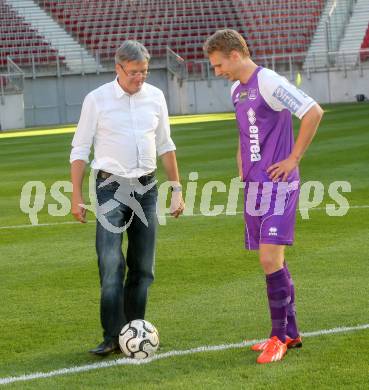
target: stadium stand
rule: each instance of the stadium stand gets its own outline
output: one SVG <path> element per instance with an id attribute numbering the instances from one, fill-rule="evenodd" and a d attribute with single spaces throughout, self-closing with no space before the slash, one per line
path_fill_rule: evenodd
<path id="1" fill-rule="evenodd" d="M 165 57 L 167 46 L 186 60 L 189 70 L 197 66 L 192 62 L 204 59 L 202 48 L 205 39 L 217 29 L 230 28 L 238 30 L 247 40 L 257 61 L 261 63 L 264 56 L 275 55 L 275 61 L 287 61 L 284 55 L 299 54 L 303 60 L 324 7 L 324 0 L 288 0 L 205 0 L 201 1 L 189 0 L 104 0 L 34 0 L 42 8 L 84 47 L 104 64 L 113 61 L 116 48 L 124 39 L 136 39 L 142 42 L 154 57 Z M 17 64 L 24 67 L 32 64 L 32 57 L 35 65 L 47 65 L 56 61 L 58 53 L 34 27 L 24 21 L 5 0 L 0 0 L 1 14 L 1 27 L 0 66 L 6 65 L 6 56 L 10 55 Z"/>
<path id="2" fill-rule="evenodd" d="M 58 54 L 57 50 L 53 49 L 49 43 L 29 24 L 25 22 L 9 4 L 4 0 L 0 0 L 0 68 L 5 68 L 7 65 L 7 57 L 9 56 L 18 66 L 25 67 L 35 65 L 45 67 L 54 66 L 56 62 Z M 62 62 L 64 57 L 59 57 Z"/>
<path id="3" fill-rule="evenodd" d="M 274 54 L 305 53 L 310 42 L 324 5 L 324 0 L 312 0 L 305 2 L 298 0 L 242 0 L 235 1 L 223 0 L 202 1 L 186 0 L 131 0 L 123 1 L 109 0 L 103 1 L 37 0 L 38 4 L 48 12 L 70 33 L 93 53 L 99 52 L 102 61 L 112 61 L 117 44 L 126 39 L 137 39 L 146 45 L 153 56 L 165 56 L 167 45 L 187 61 L 203 59 L 202 45 L 207 36 L 221 28 L 234 28 L 247 38 L 256 57 Z"/>
<path id="4" fill-rule="evenodd" d="M 300 53 L 304 55 L 308 48 L 322 13 L 325 4 L 324 0 L 312 0 L 308 1 L 294 0 L 241 0 L 237 1 L 241 19 L 247 28 L 247 36 L 253 51 L 254 56 L 258 57 L 274 55 L 284 55 L 294 53 Z"/>
<path id="5" fill-rule="evenodd" d="M 202 45 L 206 37 L 217 29 L 228 27 L 237 29 L 246 35 L 246 31 L 240 20 L 236 17 L 237 13 L 235 8 L 231 2 L 223 0 L 217 0 L 196 2 L 192 0 L 175 0 L 163 1 L 141 0 L 117 1 L 113 0 L 99 1 L 77 1 L 63 0 L 59 1 L 45 0 L 39 0 L 38 3 L 42 6 L 68 31 L 92 52 L 99 52 L 102 60 L 112 60 L 117 46 L 120 42 L 126 39 L 136 39 L 141 41 L 150 51 L 153 56 L 165 56 L 167 45 L 173 50 L 187 60 L 198 58 L 203 58 Z"/>

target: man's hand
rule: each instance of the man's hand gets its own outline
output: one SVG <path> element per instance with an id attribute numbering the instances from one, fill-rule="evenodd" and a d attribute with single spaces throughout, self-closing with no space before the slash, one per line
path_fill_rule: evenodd
<path id="1" fill-rule="evenodd" d="M 76 197 L 72 196 L 71 212 L 75 219 L 78 221 L 82 223 L 86 223 L 87 222 L 86 215 L 86 209 L 82 206 L 84 203 L 84 201 L 82 197 Z"/>
<path id="2" fill-rule="evenodd" d="M 281 176 L 282 177 L 282 181 L 287 181 L 288 176 L 293 169 L 295 169 L 298 165 L 298 159 L 291 155 L 286 159 L 271 165 L 267 170 L 268 175 L 269 173 L 269 177 L 273 182 L 277 182 L 280 181 Z"/>
<path id="3" fill-rule="evenodd" d="M 170 151 L 165 153 L 160 156 L 168 179 L 172 186 L 177 188 L 173 189 L 171 197 L 170 214 L 176 218 L 178 218 L 183 212 L 185 205 L 182 196 L 181 188 L 178 171 L 176 156 L 174 151 Z"/>
<path id="4" fill-rule="evenodd" d="M 172 192 L 170 209 L 170 213 L 173 217 L 178 218 L 183 212 L 185 205 L 182 196 L 182 192 L 180 191 L 174 192 L 176 191 Z"/>

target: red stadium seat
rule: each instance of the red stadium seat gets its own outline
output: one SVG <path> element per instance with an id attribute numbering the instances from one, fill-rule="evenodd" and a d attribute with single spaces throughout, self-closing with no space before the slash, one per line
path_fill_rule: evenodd
<path id="1" fill-rule="evenodd" d="M 7 64 L 6 56 L 10 56 L 14 62 L 24 66 L 32 66 L 32 58 L 35 63 L 40 63 L 41 57 L 44 64 L 48 66 L 56 62 L 57 53 L 46 40 L 21 17 L 17 13 L 5 0 L 0 0 L 0 67 L 5 67 Z M 64 58 L 60 61 L 63 62 Z"/>
<path id="2" fill-rule="evenodd" d="M 361 45 L 360 60 L 363 62 L 369 60 L 369 24 L 367 29 Z"/>

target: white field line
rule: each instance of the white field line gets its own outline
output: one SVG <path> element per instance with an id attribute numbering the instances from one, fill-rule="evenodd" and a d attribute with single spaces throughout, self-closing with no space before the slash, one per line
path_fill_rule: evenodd
<path id="1" fill-rule="evenodd" d="M 77 366 L 46 372 L 39 372 L 18 376 L 0 378 L 0 385 L 4 385 L 16 382 L 22 382 L 36 379 L 49 378 L 94 370 L 104 368 L 129 365 L 141 365 L 148 364 L 152 362 L 178 356 L 190 355 L 199 353 L 241 348 L 249 346 L 262 340 L 255 339 L 239 343 L 210 346 L 202 346 L 186 350 L 176 350 L 154 355 L 153 357 L 141 360 L 137 360 L 126 358 L 105 361 L 81 366 Z M 302 336 L 307 337 L 314 337 L 333 334 L 344 333 L 369 329 L 369 324 L 365 324 L 352 327 L 341 327 L 311 332 L 306 332 L 302 333 Z"/>
<path id="2" fill-rule="evenodd" d="M 80 224 L 80 222 L 74 221 L 61 221 L 63 222 L 41 223 L 36 225 L 28 224 L 16 225 L 0 226 L 0 230 L 9 229 L 44 227 L 63 225 Z M 182 215 L 181 218 L 186 217 L 214 217 L 222 215 L 233 216 L 243 214 L 243 211 L 238 211 L 235 213 L 231 213 L 223 212 L 216 215 L 215 216 L 210 214 L 197 213 L 190 215 Z M 369 205 L 355 205 L 357 206 L 342 207 L 340 208 L 344 210 L 357 209 L 364 209 L 369 208 Z M 301 208 L 297 211 L 319 211 L 326 210 L 326 207 L 317 207 L 315 208 Z M 90 220 L 86 223 L 95 223 L 95 220 Z M 170 217 L 169 213 L 167 216 Z M 164 216 L 159 216 L 162 217 Z"/>

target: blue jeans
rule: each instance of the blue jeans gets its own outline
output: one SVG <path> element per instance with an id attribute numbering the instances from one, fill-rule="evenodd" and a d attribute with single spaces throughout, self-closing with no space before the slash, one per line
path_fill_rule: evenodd
<path id="1" fill-rule="evenodd" d="M 147 227 L 142 221 L 127 205 L 117 201 L 114 195 L 119 186 L 115 181 L 103 187 L 97 188 L 105 179 L 96 179 L 96 186 L 97 200 L 100 206 L 109 201 L 117 204 L 115 208 L 104 214 L 105 224 L 97 219 L 96 242 L 101 291 L 100 310 L 100 316 L 104 339 L 106 341 L 116 340 L 123 326 L 130 321 L 136 319 L 144 319 L 147 299 L 148 288 L 154 279 L 154 264 L 157 221 L 156 211 L 157 193 L 156 185 L 143 195 L 132 191 L 132 196 L 140 204 L 148 223 Z M 125 229 L 128 239 L 128 246 L 126 259 L 122 250 L 123 232 L 113 232 L 106 226 L 106 222 L 119 228 L 129 226 Z M 146 182 L 141 184 L 146 185 L 153 182 L 156 178 L 151 178 Z"/>

